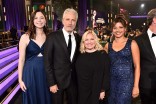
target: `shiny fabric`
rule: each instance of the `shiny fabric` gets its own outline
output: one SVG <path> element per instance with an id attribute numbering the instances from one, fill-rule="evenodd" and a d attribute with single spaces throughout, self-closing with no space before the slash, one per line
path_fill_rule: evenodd
<path id="1" fill-rule="evenodd" d="M 45 73 L 44 66 L 44 61 L 43 56 L 38 56 L 39 53 L 44 54 L 44 43 L 41 48 L 33 41 L 31 39 L 26 49 L 26 59 L 25 64 L 23 70 L 23 74 L 22 78 L 24 83 L 25 83 L 27 90 L 26 88 L 26 92 L 23 92 L 23 104 L 52 104 L 51 101 L 51 95 L 48 86 L 47 86 Z"/>
<path id="2" fill-rule="evenodd" d="M 109 43 L 108 50 L 111 63 L 110 70 L 110 91 L 109 104 L 131 104 L 132 95 L 132 91 L 134 84 L 133 64 L 133 62 L 131 50 L 131 44 L 132 40 L 128 39 L 124 48 L 117 52 L 112 49 L 112 42 Z"/>

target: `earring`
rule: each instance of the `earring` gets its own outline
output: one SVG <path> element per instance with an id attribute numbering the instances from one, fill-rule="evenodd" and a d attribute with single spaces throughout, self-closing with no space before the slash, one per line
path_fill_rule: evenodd
<path id="1" fill-rule="evenodd" d="M 45 26 L 46 28 L 46 24 L 45 22 Z"/>

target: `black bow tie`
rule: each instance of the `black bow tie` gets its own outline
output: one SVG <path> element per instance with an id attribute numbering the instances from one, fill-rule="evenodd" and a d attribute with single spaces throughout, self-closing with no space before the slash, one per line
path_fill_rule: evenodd
<path id="1" fill-rule="evenodd" d="M 153 32 L 152 37 L 155 37 L 156 35 L 156 33 L 155 35 Z"/>

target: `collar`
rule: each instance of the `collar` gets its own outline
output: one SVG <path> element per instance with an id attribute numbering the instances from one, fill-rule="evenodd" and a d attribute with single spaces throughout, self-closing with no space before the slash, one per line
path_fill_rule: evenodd
<path id="1" fill-rule="evenodd" d="M 152 35 L 153 33 L 149 28 L 147 32 L 150 39 L 151 37 L 152 39 Z"/>
<path id="2" fill-rule="evenodd" d="M 65 37 L 69 37 L 69 34 L 64 28 L 63 26 L 62 30 Z M 70 33 L 71 37 L 73 37 L 74 33 L 73 35 L 73 30 L 71 34 Z"/>

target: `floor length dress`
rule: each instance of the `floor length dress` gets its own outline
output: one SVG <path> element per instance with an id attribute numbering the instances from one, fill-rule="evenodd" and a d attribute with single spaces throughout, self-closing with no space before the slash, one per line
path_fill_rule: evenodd
<path id="1" fill-rule="evenodd" d="M 126 43 L 124 48 L 119 51 L 117 51 L 113 50 L 112 46 L 112 42 L 109 43 L 108 47 L 108 51 L 110 59 L 111 64 L 110 69 L 110 91 L 109 104 L 131 104 L 132 95 L 132 91 L 134 84 L 133 64 L 133 60 L 131 50 L 131 44 L 132 40 L 128 39 Z"/>
<path id="2" fill-rule="evenodd" d="M 47 86 L 45 73 L 44 66 L 44 60 L 43 56 L 38 56 L 39 53 L 44 54 L 44 44 L 40 47 L 32 40 L 31 39 L 26 49 L 26 55 L 25 66 L 24 64 L 22 79 L 25 84 L 26 88 L 27 88 L 25 92 L 23 92 L 23 104 L 52 104 L 51 99 L 51 95 L 48 86 Z"/>
<path id="3" fill-rule="evenodd" d="M 78 104 L 98 104 L 102 102 L 99 99 L 99 95 L 100 97 L 101 90 L 107 91 L 109 88 L 109 68 L 110 70 L 109 64 L 110 66 L 109 58 L 108 54 L 103 50 L 99 51 L 97 51 L 90 53 L 86 52 L 79 55 L 76 62 L 76 67 L 78 83 Z"/>

